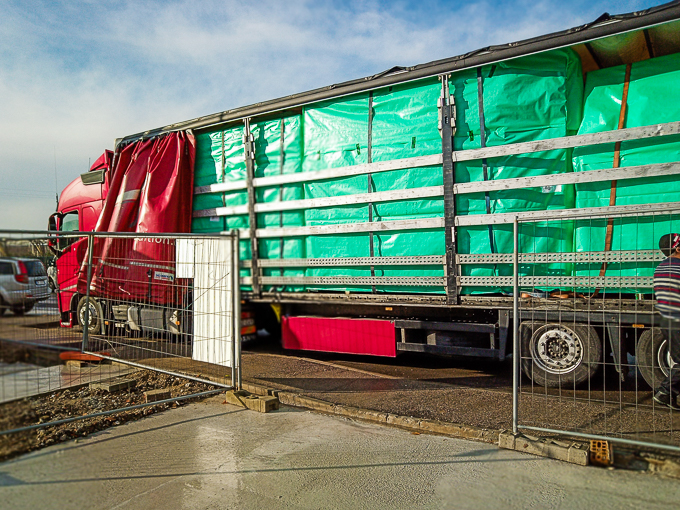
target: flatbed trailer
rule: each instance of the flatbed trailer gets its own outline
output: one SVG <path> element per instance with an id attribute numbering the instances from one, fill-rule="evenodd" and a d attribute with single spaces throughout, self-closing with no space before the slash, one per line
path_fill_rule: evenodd
<path id="1" fill-rule="evenodd" d="M 241 237 L 242 293 L 246 307 L 254 308 L 257 326 L 282 337 L 285 348 L 393 356 L 402 350 L 503 360 L 510 352 L 513 320 L 522 322 L 523 347 L 534 357 L 538 344 L 548 347 L 524 368 L 528 376 L 549 385 L 577 385 L 593 373 L 579 369 L 580 365 L 599 365 L 609 353 L 622 377 L 626 369 L 626 353 L 646 356 L 654 366 L 642 373 L 649 382 L 668 366 L 667 346 L 656 330 L 652 286 L 653 268 L 662 258 L 654 243 L 675 224 L 680 202 L 669 199 L 680 181 L 680 111 L 673 107 L 656 116 L 639 114 L 637 105 L 649 99 L 644 89 L 680 79 L 680 1 L 619 16 L 603 15 L 594 22 L 560 32 L 411 67 L 396 67 L 372 76 L 165 126 L 117 140 L 111 171 L 124 148 L 181 131 L 197 138 L 191 232 L 218 233 L 239 228 Z M 517 257 L 521 295 L 518 316 L 513 316 L 513 264 Z M 613 113 L 599 102 L 605 88 L 621 110 Z M 602 345 L 597 359 L 589 359 L 586 346 L 593 341 Z M 662 198 L 649 196 L 649 186 L 663 188 Z"/>

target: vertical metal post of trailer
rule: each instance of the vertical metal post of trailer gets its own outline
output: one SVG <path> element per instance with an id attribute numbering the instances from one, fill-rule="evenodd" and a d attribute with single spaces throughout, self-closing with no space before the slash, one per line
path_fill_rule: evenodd
<path id="1" fill-rule="evenodd" d="M 519 238 L 518 217 L 515 215 L 513 223 L 513 323 L 513 405 L 512 428 L 513 434 L 518 434 L 518 416 L 519 394 L 520 360 L 519 316 Z"/>
<path id="2" fill-rule="evenodd" d="M 458 299 L 456 253 L 456 239 L 454 231 L 455 211 L 453 149 L 453 137 L 455 126 L 454 114 L 455 108 L 449 89 L 449 75 L 440 75 L 440 79 L 442 83 L 441 95 L 439 99 L 439 107 L 440 111 L 439 126 L 442 138 L 444 202 L 445 254 L 446 295 L 448 304 L 458 304 Z"/>
<path id="3" fill-rule="evenodd" d="M 81 351 L 83 352 L 89 350 L 89 335 L 90 303 L 90 290 L 92 275 L 93 244 L 94 236 L 91 234 L 88 235 L 88 251 L 87 274 L 86 300 L 85 313 L 83 324 L 83 334 Z M 96 320 L 100 320 L 99 316 Z"/>
<path id="4" fill-rule="evenodd" d="M 370 166 L 372 162 L 372 135 L 373 113 L 373 91 L 369 92 L 368 105 L 368 125 L 367 148 L 367 162 Z M 369 255 L 372 260 L 375 256 L 374 239 L 374 231 L 369 231 Z M 372 175 L 369 171 L 367 175 L 367 193 L 373 193 L 373 182 Z M 373 222 L 373 210 L 374 206 L 372 202 L 368 202 L 368 219 L 369 223 Z M 376 274 L 375 271 L 375 265 L 370 265 L 370 275 L 374 278 Z M 372 284 L 371 288 L 373 293 L 376 293 L 376 285 Z"/>
<path id="5" fill-rule="evenodd" d="M 232 292 L 233 300 L 233 322 L 234 333 L 232 341 L 232 386 L 239 391 L 242 387 L 241 354 L 241 314 L 240 281 L 239 236 L 238 229 L 232 232 L 232 274 L 233 288 Z"/>
<path id="6" fill-rule="evenodd" d="M 255 169 L 255 150 L 253 141 L 253 137 L 250 130 L 250 118 L 244 119 L 244 146 L 246 169 L 247 198 L 250 240 L 251 254 L 251 261 L 252 291 L 257 297 L 260 293 L 260 284 L 258 262 L 259 255 L 258 251 L 258 242 L 256 234 L 257 227 L 255 209 L 256 196 L 253 182 Z"/>

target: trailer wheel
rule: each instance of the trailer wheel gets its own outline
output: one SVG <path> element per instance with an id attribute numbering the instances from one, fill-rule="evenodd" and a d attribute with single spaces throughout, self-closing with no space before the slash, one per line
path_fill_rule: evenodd
<path id="1" fill-rule="evenodd" d="M 99 302 L 92 298 L 89 298 L 89 326 L 88 328 L 89 334 L 98 334 L 102 332 L 103 328 L 103 311 Z M 88 297 L 82 297 L 79 301 L 77 307 L 77 317 L 78 323 L 81 328 L 84 328 L 85 322 L 85 315 L 86 305 L 88 301 Z"/>
<path id="2" fill-rule="evenodd" d="M 524 373 L 536 384 L 549 387 L 572 387 L 588 380 L 597 373 L 602 359 L 602 346 L 596 330 L 592 327 L 578 324 L 572 325 L 536 323 L 522 323 L 520 329 L 522 356 L 521 363 Z"/>
<path id="3" fill-rule="evenodd" d="M 674 363 L 670 356 L 669 344 L 661 328 L 652 328 L 645 331 L 641 334 L 636 346 L 636 360 L 637 366 L 643 378 L 652 389 L 656 389 L 664 380 L 667 376 L 670 368 Z"/>

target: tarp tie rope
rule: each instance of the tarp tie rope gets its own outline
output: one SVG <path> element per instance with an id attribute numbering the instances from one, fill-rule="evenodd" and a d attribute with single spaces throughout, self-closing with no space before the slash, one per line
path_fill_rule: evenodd
<path id="1" fill-rule="evenodd" d="M 631 70 L 632 64 L 627 64 L 625 72 L 624 82 L 621 105 L 619 115 L 617 130 L 622 129 L 625 124 L 625 118 L 627 107 L 627 101 Z M 614 218 L 608 218 L 606 227 L 604 252 L 611 251 L 613 235 Z M 611 180 L 609 207 L 614 206 L 616 202 L 617 180 Z M 615 143 L 615 147 L 613 163 L 613 168 L 618 168 L 620 165 L 620 157 L 621 141 Z M 606 276 L 607 262 L 603 261 L 599 274 L 600 277 Z M 592 299 L 599 295 L 601 290 L 599 287 L 587 298 Z"/>
<path id="2" fill-rule="evenodd" d="M 627 106 L 627 102 L 630 78 L 632 64 L 627 64 L 625 74 L 623 90 L 617 129 L 624 129 Z M 614 218 L 608 218 L 607 222 L 606 231 L 604 251 L 606 252 L 611 251 L 613 235 Z M 616 202 L 617 188 L 617 180 L 611 180 L 609 207 L 615 206 Z M 613 168 L 620 168 L 620 159 L 621 141 L 617 141 L 615 145 L 613 164 Z M 604 276 L 607 268 L 606 260 L 602 265 L 599 276 Z"/>

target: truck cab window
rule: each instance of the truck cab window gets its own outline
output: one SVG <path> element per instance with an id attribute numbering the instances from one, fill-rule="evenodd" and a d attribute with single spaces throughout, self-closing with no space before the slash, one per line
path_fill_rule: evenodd
<path id="1" fill-rule="evenodd" d="M 61 221 L 61 232 L 71 232 L 79 230 L 79 220 L 78 211 L 73 211 L 64 215 Z"/>
<path id="2" fill-rule="evenodd" d="M 60 231 L 65 232 L 73 232 L 79 230 L 79 214 L 77 210 L 66 213 L 61 219 L 60 226 Z M 59 249 L 64 250 L 67 248 L 77 240 L 77 238 L 59 238 Z"/>

